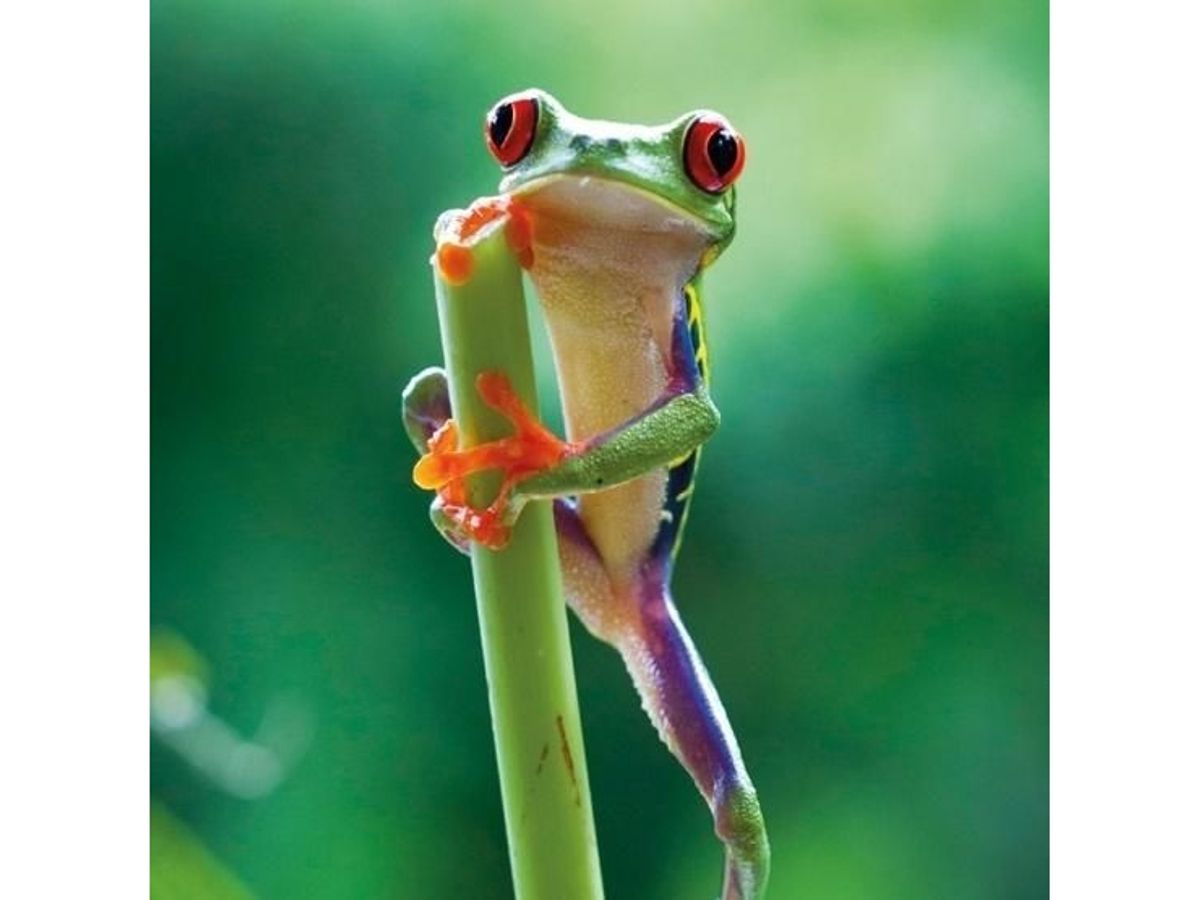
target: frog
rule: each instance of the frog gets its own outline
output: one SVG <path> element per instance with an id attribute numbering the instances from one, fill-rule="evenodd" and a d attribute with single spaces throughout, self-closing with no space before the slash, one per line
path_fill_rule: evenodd
<path id="1" fill-rule="evenodd" d="M 689 774 L 712 813 L 716 835 L 725 847 L 722 900 L 751 900 L 765 895 L 771 855 L 761 807 L 722 701 L 675 604 L 670 585 L 692 501 L 702 446 L 716 432 L 721 417 L 712 399 L 701 277 L 735 238 L 735 183 L 746 165 L 746 141 L 726 118 L 713 110 L 694 110 L 656 127 L 577 117 L 548 92 L 533 88 L 504 97 L 484 117 L 483 140 L 502 171 L 498 196 L 476 202 L 458 224 L 469 229 L 500 216 L 510 216 L 510 245 L 536 291 L 552 352 L 566 434 L 559 439 L 521 402 L 502 372 L 481 373 L 476 385 L 482 399 L 510 420 L 513 435 L 465 450 L 458 447 L 444 370 L 428 368 L 412 380 L 403 393 L 404 424 L 420 457 L 413 470 L 414 482 L 435 492 L 430 515 L 441 534 L 458 550 L 469 553 L 472 541 L 500 550 L 524 505 L 533 500 L 552 501 L 565 599 L 589 633 L 617 649 L 660 738 Z M 467 505 L 464 478 L 491 469 L 503 473 L 503 485 L 495 501 L 481 510 Z M 469 277 L 469 257 L 450 239 L 440 241 L 433 262 L 451 284 Z"/>

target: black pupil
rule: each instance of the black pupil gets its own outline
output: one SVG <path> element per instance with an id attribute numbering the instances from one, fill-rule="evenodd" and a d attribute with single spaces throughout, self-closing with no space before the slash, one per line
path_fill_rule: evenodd
<path id="1" fill-rule="evenodd" d="M 730 132 L 723 128 L 714 132 L 710 137 L 707 144 L 707 153 L 710 161 L 718 176 L 723 177 L 733 168 L 737 160 L 738 149 L 736 140 Z"/>
<path id="2" fill-rule="evenodd" d="M 513 123 L 513 108 L 511 103 L 503 103 L 493 109 L 488 121 L 489 134 L 494 145 L 498 147 L 502 146 L 510 131 Z"/>

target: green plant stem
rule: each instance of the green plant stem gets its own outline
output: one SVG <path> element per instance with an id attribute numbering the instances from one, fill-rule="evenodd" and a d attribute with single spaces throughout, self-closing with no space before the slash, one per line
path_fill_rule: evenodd
<path id="1" fill-rule="evenodd" d="M 548 501 L 530 502 L 515 525 L 509 544 L 500 552 L 473 545 L 471 558 L 513 880 L 517 900 L 592 900 L 603 895 L 552 511 Z M 510 435 L 510 425 L 480 400 L 474 384 L 479 372 L 502 370 L 529 408 L 537 410 L 533 364 L 520 268 L 506 244 L 503 226 L 498 224 L 483 231 L 472 244 L 473 264 L 471 278 L 461 286 L 447 283 L 434 266 L 438 311 L 453 415 L 458 424 L 462 447 Z M 479 476 L 471 486 L 471 505 L 486 506 L 496 490 L 496 478 Z"/>

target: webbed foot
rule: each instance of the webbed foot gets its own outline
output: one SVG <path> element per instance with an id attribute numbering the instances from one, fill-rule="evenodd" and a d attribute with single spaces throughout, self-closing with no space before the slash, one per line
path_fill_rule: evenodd
<path id="1" fill-rule="evenodd" d="M 503 372 L 483 372 L 476 379 L 476 387 L 483 401 L 502 414 L 514 427 L 515 434 L 463 450 L 459 448 L 458 425 L 448 418 L 428 440 L 428 450 L 414 466 L 413 479 L 418 486 L 438 492 L 440 507 L 435 506 L 434 515 L 440 529 L 450 528 L 465 538 L 476 541 L 494 550 L 505 546 L 520 506 L 511 503 L 512 488 L 521 481 L 556 465 L 569 455 L 573 445 L 558 438 L 541 424 L 533 413 L 527 409 Z M 490 505 L 482 509 L 469 506 L 465 480 L 477 472 L 497 470 L 504 474 L 499 493 Z"/>

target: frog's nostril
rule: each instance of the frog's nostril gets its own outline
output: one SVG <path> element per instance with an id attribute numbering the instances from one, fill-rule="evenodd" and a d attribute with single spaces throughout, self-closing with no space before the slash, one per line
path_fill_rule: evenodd
<path id="1" fill-rule="evenodd" d="M 615 137 L 607 139 L 606 144 L 608 151 L 615 153 L 624 153 L 624 145 L 620 139 Z"/>
<path id="2" fill-rule="evenodd" d="M 587 150 L 591 144 L 591 139 L 585 135 L 575 135 L 570 141 L 569 145 L 573 150 L 582 152 Z"/>

